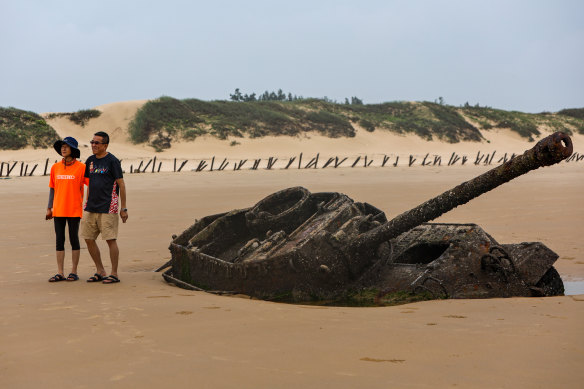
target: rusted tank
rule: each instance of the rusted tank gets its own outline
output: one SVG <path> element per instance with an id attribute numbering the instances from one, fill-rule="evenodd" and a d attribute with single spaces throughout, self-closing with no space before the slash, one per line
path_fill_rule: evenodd
<path id="1" fill-rule="evenodd" d="M 314 300 L 340 300 L 349 293 L 367 290 L 374 291 L 379 298 L 393 293 L 422 294 L 430 298 L 478 298 L 524 296 L 546 296 L 563 294 L 563 283 L 553 265 L 558 255 L 541 243 L 501 244 L 475 224 L 426 223 L 448 211 L 510 180 L 537 168 L 558 163 L 572 153 L 572 141 L 565 133 L 554 133 L 523 154 L 388 221 L 384 213 L 370 204 L 357 202 L 342 193 L 311 193 L 303 187 L 288 188 L 266 197 L 252 207 L 205 217 L 196 222 L 173 240 L 169 248 L 173 258 L 162 268 L 169 268 L 162 274 L 167 281 L 182 287 L 220 293 L 239 293 L 263 299 L 302 302 Z"/>

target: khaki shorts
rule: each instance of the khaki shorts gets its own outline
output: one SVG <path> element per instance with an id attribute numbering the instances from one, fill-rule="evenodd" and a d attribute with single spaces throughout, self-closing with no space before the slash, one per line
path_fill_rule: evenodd
<path id="1" fill-rule="evenodd" d="M 98 236 L 101 232 L 102 240 L 112 240 L 117 239 L 118 231 L 118 222 L 119 216 L 117 213 L 113 214 L 99 213 L 88 212 L 84 211 L 82 220 L 81 221 L 81 238 L 93 240 L 97 239 Z"/>

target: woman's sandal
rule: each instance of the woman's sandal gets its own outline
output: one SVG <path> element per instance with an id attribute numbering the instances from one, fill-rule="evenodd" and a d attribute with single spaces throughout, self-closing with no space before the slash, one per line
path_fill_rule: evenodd
<path id="1" fill-rule="evenodd" d="M 66 280 L 69 281 L 75 281 L 79 280 L 79 279 L 78 275 L 74 273 L 70 273 L 67 277 Z"/>
<path id="2" fill-rule="evenodd" d="M 88 279 L 87 278 L 87 282 L 91 282 L 89 283 L 95 282 L 99 282 L 105 279 L 106 277 L 103 276 L 98 273 L 96 273 Z"/>
<path id="3" fill-rule="evenodd" d="M 54 282 L 65 281 L 66 279 L 63 275 L 57 273 L 47 281 L 51 282 Z"/>
<path id="4" fill-rule="evenodd" d="M 119 278 L 113 275 L 109 275 L 103 279 L 102 283 L 107 284 L 117 283 L 120 282 Z"/>

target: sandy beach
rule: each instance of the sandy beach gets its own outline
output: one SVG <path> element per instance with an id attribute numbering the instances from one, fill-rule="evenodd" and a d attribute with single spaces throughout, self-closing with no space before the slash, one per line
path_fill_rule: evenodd
<path id="1" fill-rule="evenodd" d="M 69 388 L 186 386 L 208 388 L 315 388 L 330 385 L 336 388 L 582 388 L 584 355 L 584 293 L 577 290 L 561 297 L 431 301 L 391 307 L 361 308 L 290 305 L 183 290 L 165 283 L 160 274 L 152 271 L 171 257 L 167 248 L 172 236 L 190 226 L 196 218 L 252 205 L 271 192 L 299 184 L 313 192 L 334 190 L 379 207 L 391 218 L 487 170 L 486 166 L 470 164 L 463 166 L 380 166 L 315 169 L 234 170 L 193 172 L 191 165 L 181 172 L 130 174 L 125 164 L 129 220 L 120 227 L 120 284 L 110 285 L 85 283 L 95 270 L 84 243 L 81 250 L 80 281 L 51 284 L 46 281 L 56 270 L 53 223 L 44 219 L 48 190 L 48 176 L 16 177 L 0 181 L 0 244 L 2 248 L 0 343 L 0 376 L 4 388 L 59 387 Z M 438 222 L 476 222 L 501 243 L 541 241 L 561 256 L 555 265 L 563 280 L 576 288 L 584 282 L 584 200 L 584 161 L 539 169 L 515 180 L 441 217 Z M 203 140 L 178 145 L 158 156 L 164 160 L 225 156 L 232 159 L 277 156 L 287 158 L 298 153 L 337 155 L 400 155 L 438 153 L 448 156 L 453 151 L 475 155 L 477 149 L 519 153 L 534 145 L 502 131 L 490 134 L 490 143 L 454 145 L 386 134 L 359 132 L 357 139 L 288 138 L 241 141 L 241 145 L 229 147 L 229 141 Z M 155 155 L 150 148 L 129 144 L 122 130 L 112 137 L 110 151 L 123 160 L 136 160 Z M 61 136 L 75 135 L 82 146 L 99 127 L 113 133 L 119 120 L 110 125 L 90 123 L 85 129 L 54 125 Z M 50 150 L 1 151 L 0 160 L 40 161 L 57 156 Z M 574 136 L 575 151 L 583 151 L 584 136 Z M 107 265 L 106 242 L 98 241 Z M 70 268 L 70 251 L 66 247 L 66 273 Z M 134 106 L 125 106 L 127 118 Z M 82 148 L 83 160 L 90 150 Z"/>

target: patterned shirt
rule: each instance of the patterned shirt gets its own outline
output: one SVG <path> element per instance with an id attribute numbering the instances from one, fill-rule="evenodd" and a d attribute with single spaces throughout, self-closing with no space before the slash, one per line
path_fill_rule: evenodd
<path id="1" fill-rule="evenodd" d="M 90 156 L 86 162 L 85 177 L 89 178 L 89 192 L 86 204 L 84 209 L 89 212 L 98 213 L 118 213 L 119 197 L 119 188 L 116 182 L 117 179 L 123 178 L 123 175 L 120 162 L 113 154 L 109 153 L 104 158 L 98 158 L 94 155 Z"/>

